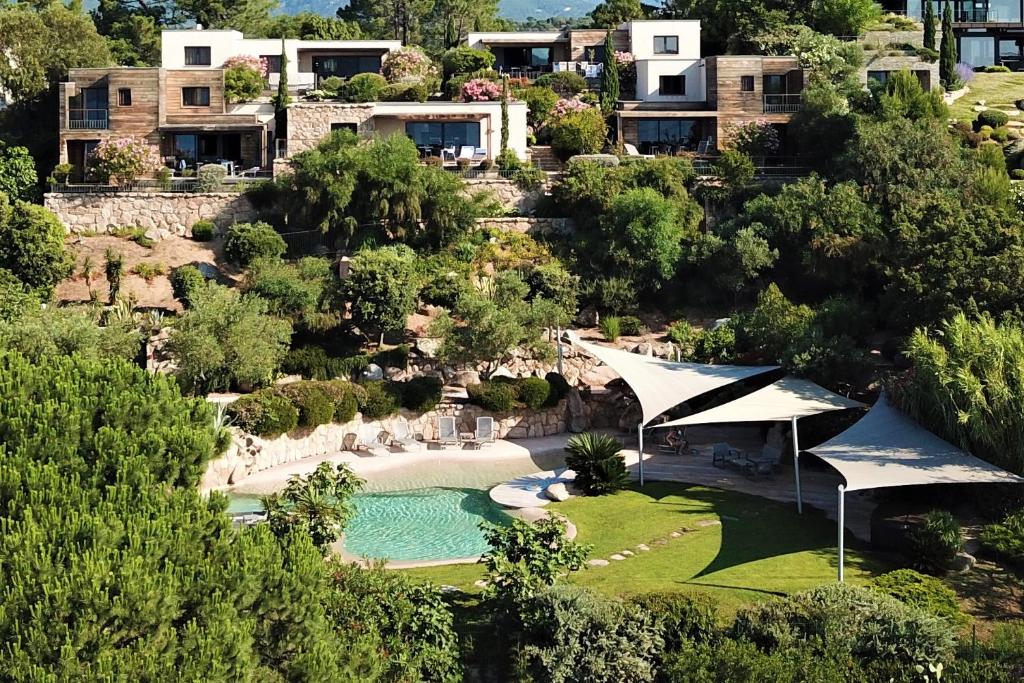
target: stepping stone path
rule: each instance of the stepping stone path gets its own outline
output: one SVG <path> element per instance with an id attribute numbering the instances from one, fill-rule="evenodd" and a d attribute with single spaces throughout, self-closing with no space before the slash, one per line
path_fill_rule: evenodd
<path id="1" fill-rule="evenodd" d="M 681 535 L 683 535 L 678 532 L 674 531 L 669 534 L 671 538 L 677 538 L 681 536 Z"/>
<path id="2" fill-rule="evenodd" d="M 642 551 L 649 551 L 650 547 L 648 545 L 644 544 L 638 544 L 636 547 L 637 550 Z"/>
<path id="3" fill-rule="evenodd" d="M 627 550 L 623 550 L 618 553 L 626 557 L 630 557 L 634 555 L 633 551 Z"/>
<path id="4" fill-rule="evenodd" d="M 697 522 L 697 526 L 704 527 L 708 527 L 712 526 L 721 525 L 721 520 L 701 520 Z"/>
<path id="5" fill-rule="evenodd" d="M 592 559 L 586 562 L 587 565 L 593 567 L 601 567 L 609 565 L 609 561 L 604 559 Z"/>
<path id="6" fill-rule="evenodd" d="M 611 554 L 610 559 L 616 561 L 621 561 L 627 559 L 622 555 L 617 553 L 612 555 Z"/>

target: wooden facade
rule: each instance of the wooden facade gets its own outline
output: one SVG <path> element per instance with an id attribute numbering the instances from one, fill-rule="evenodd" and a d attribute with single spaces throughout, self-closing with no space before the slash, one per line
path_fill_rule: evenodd
<path id="1" fill-rule="evenodd" d="M 248 167 L 265 165 L 267 154 L 267 126 L 254 115 L 229 113 L 224 91 L 224 78 L 222 69 L 170 70 L 166 69 L 120 67 L 101 69 L 71 69 L 67 82 L 59 85 L 59 134 L 60 162 L 74 164 L 78 179 L 82 176 L 87 155 L 93 146 L 103 140 L 128 137 L 143 139 L 153 147 L 166 162 L 173 164 L 177 135 L 231 136 L 229 149 L 239 154 L 237 161 Z M 200 106 L 185 105 L 183 93 L 184 88 L 208 88 L 210 103 Z"/>

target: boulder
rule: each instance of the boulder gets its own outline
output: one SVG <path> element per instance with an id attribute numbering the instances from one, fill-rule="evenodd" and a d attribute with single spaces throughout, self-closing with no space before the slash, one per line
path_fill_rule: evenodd
<path id="1" fill-rule="evenodd" d="M 570 496 L 566 486 L 564 483 L 554 483 L 545 488 L 544 494 L 547 498 L 556 502 L 566 501 Z"/>
<path id="2" fill-rule="evenodd" d="M 384 377 L 383 369 L 378 365 L 374 363 L 370 363 L 362 372 L 361 375 L 364 380 L 373 381 L 382 380 Z"/>
<path id="3" fill-rule="evenodd" d="M 432 338 L 417 338 L 414 343 L 415 348 L 420 355 L 427 358 L 436 358 L 442 343 L 442 339 Z"/>
<path id="4" fill-rule="evenodd" d="M 467 387 L 471 385 L 480 383 L 480 377 L 478 372 L 471 370 L 461 370 L 452 373 L 448 383 L 453 386 L 463 387 Z"/>
<path id="5" fill-rule="evenodd" d="M 504 366 L 500 366 L 490 374 L 489 379 L 493 379 L 501 377 L 510 378 L 516 378 L 516 374 L 511 371 L 508 367 Z"/>
<path id="6" fill-rule="evenodd" d="M 965 573 L 971 570 L 976 563 L 976 558 L 972 555 L 965 552 L 959 552 L 954 560 L 951 567 L 954 572 L 961 573 Z"/>

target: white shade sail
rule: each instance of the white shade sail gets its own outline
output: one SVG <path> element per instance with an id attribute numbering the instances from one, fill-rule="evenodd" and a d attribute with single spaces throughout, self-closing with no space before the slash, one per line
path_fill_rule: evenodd
<path id="1" fill-rule="evenodd" d="M 830 411 L 864 407 L 862 403 L 831 392 L 808 380 L 787 376 L 774 383 L 732 401 L 689 416 L 659 424 L 657 427 L 666 427 L 690 425 L 770 421 L 788 421 L 795 417 L 799 418 Z"/>
<path id="2" fill-rule="evenodd" d="M 869 412 L 850 428 L 823 444 L 806 450 L 828 462 L 846 478 L 846 491 L 912 485 L 955 483 L 1024 483 L 1023 479 L 960 449 L 928 431 L 891 405 L 884 393 Z"/>
<path id="3" fill-rule="evenodd" d="M 777 366 L 748 366 L 714 365 L 695 363 L 676 363 L 582 341 L 570 334 L 571 342 L 585 352 L 603 362 L 613 370 L 630 386 L 641 405 L 644 424 L 671 408 L 697 396 L 740 380 L 777 369 Z"/>

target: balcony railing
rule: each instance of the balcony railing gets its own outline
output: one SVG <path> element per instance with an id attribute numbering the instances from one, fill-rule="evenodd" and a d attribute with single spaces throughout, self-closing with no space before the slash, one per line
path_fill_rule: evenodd
<path id="1" fill-rule="evenodd" d="M 998 10 L 988 8 L 960 7 L 954 10 L 954 23 L 996 23 L 1000 21 Z M 1003 19 L 1004 23 L 1010 21 L 1009 19 Z"/>
<path id="2" fill-rule="evenodd" d="M 109 126 L 109 109 L 70 109 L 68 112 L 68 129 L 107 129 Z"/>
<path id="3" fill-rule="evenodd" d="M 765 94 L 763 108 L 765 113 L 794 113 L 800 110 L 802 106 L 802 94 Z"/>

